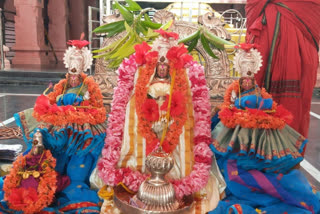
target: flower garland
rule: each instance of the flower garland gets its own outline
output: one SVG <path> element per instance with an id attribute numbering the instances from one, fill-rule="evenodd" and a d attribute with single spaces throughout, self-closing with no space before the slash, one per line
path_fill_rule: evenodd
<path id="1" fill-rule="evenodd" d="M 137 191 L 142 182 L 150 175 L 135 171 L 130 168 L 118 168 L 117 165 L 120 155 L 126 111 L 126 107 L 134 87 L 134 76 L 138 66 L 135 60 L 135 54 L 128 59 L 125 59 L 118 69 L 119 74 L 118 79 L 118 85 L 115 89 L 111 112 L 108 119 L 108 123 L 107 136 L 104 148 L 102 152 L 102 157 L 98 163 L 99 175 L 107 185 L 114 186 L 121 182 L 127 186 L 131 191 Z M 191 84 L 192 100 L 194 111 L 195 124 L 194 129 L 194 157 L 195 163 L 192 171 L 188 176 L 178 180 L 172 180 L 176 193 L 177 198 L 181 198 L 185 195 L 189 195 L 198 191 L 206 185 L 210 175 L 209 171 L 211 166 L 212 156 L 213 155 L 208 145 L 211 143 L 210 120 L 210 108 L 208 88 L 207 87 L 203 67 L 195 62 L 190 62 L 184 67 L 189 69 L 188 76 Z M 143 70 L 149 73 L 144 76 L 150 75 L 152 69 L 147 69 L 147 66 L 154 68 L 156 61 L 152 60 L 148 61 L 146 66 L 138 68 Z M 155 59 L 149 55 L 155 56 L 154 52 L 150 52 L 145 55 L 146 59 Z M 137 97 L 137 90 L 135 94 Z"/>
<path id="2" fill-rule="evenodd" d="M 46 150 L 43 156 L 42 169 L 45 173 L 40 176 L 37 190 L 33 188 L 25 188 L 19 187 L 22 177 L 19 173 L 26 165 L 26 159 L 32 156 L 30 153 L 24 156 L 20 155 L 14 163 L 9 175 L 5 177 L 3 189 L 5 193 L 4 199 L 8 202 L 10 208 L 15 210 L 22 211 L 27 214 L 31 214 L 36 213 L 40 211 L 52 203 L 57 187 L 57 174 L 54 169 L 56 165 L 56 161 L 49 150 Z"/>
<path id="3" fill-rule="evenodd" d="M 284 108 L 280 105 L 278 106 L 276 102 L 273 101 L 272 109 L 275 112 L 267 113 L 262 110 L 256 109 L 250 109 L 248 108 L 245 110 L 238 109 L 234 107 L 230 108 L 231 102 L 231 94 L 234 90 L 238 95 L 239 87 L 239 79 L 230 85 L 226 91 L 224 98 L 224 102 L 221 106 L 221 110 L 219 113 L 219 117 L 221 121 L 226 127 L 231 128 L 235 128 L 238 124 L 243 128 L 251 128 L 274 129 L 282 129 L 286 124 L 291 122 L 293 118 L 291 113 Z M 266 92 L 266 91 L 263 87 L 260 91 L 262 98 L 272 98 L 272 96 Z"/>
<path id="4" fill-rule="evenodd" d="M 145 102 L 151 102 L 147 98 L 147 85 L 150 79 L 154 72 L 156 64 L 147 64 L 146 66 L 140 67 L 139 71 L 139 75 L 136 86 L 135 90 L 136 98 L 135 102 L 136 106 L 136 110 L 138 117 L 138 130 L 141 135 L 146 139 L 146 154 L 148 154 L 155 149 L 155 147 L 159 144 L 159 140 L 156 135 L 151 129 L 153 121 L 148 120 L 143 110 Z M 182 132 L 182 128 L 184 125 L 187 118 L 186 109 L 185 107 L 179 114 L 172 114 L 175 115 L 173 123 L 170 126 L 165 138 L 164 142 L 162 146 L 164 150 L 168 153 L 172 152 L 175 148 L 179 142 L 179 137 Z M 177 69 L 176 74 L 175 83 L 173 89 L 173 93 L 177 92 L 181 94 L 181 103 L 186 103 L 185 99 L 187 96 L 187 89 L 188 85 L 185 73 L 185 69 Z M 170 67 L 170 76 L 174 71 L 174 66 L 171 62 Z M 164 107 L 167 103 L 166 101 L 162 107 Z"/>
<path id="5" fill-rule="evenodd" d="M 85 108 L 76 108 L 70 105 L 64 106 L 56 106 L 56 100 L 57 96 L 63 94 L 64 88 L 67 83 L 67 79 L 64 79 L 54 86 L 54 91 L 50 93 L 46 96 L 42 95 L 37 98 L 34 109 L 33 118 L 34 116 L 37 120 L 55 125 L 64 125 L 70 123 L 76 123 L 82 125 L 85 123 L 89 123 L 93 125 L 97 124 L 102 123 L 106 120 L 106 111 L 103 105 L 103 98 L 99 87 L 97 83 L 90 77 L 87 78 L 86 74 L 82 73 L 81 76 L 84 80 L 83 84 L 87 84 L 89 95 L 90 93 L 90 99 L 82 102 L 80 106 L 85 106 Z"/>

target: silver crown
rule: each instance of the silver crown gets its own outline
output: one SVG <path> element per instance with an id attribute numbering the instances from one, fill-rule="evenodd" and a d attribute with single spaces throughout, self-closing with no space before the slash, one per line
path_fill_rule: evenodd
<path id="1" fill-rule="evenodd" d="M 240 73 L 241 77 L 253 77 L 259 70 L 262 65 L 262 57 L 260 53 L 257 49 L 253 49 L 253 48 L 248 51 L 247 51 L 241 49 L 235 54 L 234 61 L 234 66 L 236 71 Z"/>

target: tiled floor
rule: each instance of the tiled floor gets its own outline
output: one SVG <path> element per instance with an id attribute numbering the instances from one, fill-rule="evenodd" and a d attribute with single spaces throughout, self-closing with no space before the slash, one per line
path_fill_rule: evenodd
<path id="1" fill-rule="evenodd" d="M 304 173 L 310 182 L 320 191 L 320 141 L 320 90 L 315 90 L 314 96 L 312 102 L 311 115 L 309 137 L 309 142 L 307 148 L 305 157 L 305 161 L 301 165 L 301 169 Z M 12 118 L 14 113 L 21 111 L 25 109 L 33 107 L 36 97 L 40 94 L 45 90 L 45 86 L 14 86 L 0 85 L 0 121 L 6 121 L 11 118 Z M 12 140 L 1 140 L 0 143 L 3 144 L 10 144 L 23 143 L 23 141 L 18 139 Z M 7 125 L 10 126 L 15 126 L 15 122 L 12 122 Z"/>

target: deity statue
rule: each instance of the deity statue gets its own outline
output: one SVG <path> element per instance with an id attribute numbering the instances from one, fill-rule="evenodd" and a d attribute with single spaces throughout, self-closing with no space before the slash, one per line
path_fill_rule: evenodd
<path id="1" fill-rule="evenodd" d="M 213 132 L 213 148 L 215 152 L 223 156 L 228 155 L 234 151 L 238 154 L 237 158 L 242 167 L 246 169 L 256 169 L 263 170 L 267 172 L 285 172 L 303 160 L 301 153 L 307 141 L 306 139 L 287 125 L 292 119 L 292 115 L 280 105 L 274 102 L 271 96 L 266 92 L 264 88 L 259 88 L 255 81 L 254 76 L 262 65 L 262 57 L 253 44 L 242 44 L 235 56 L 234 61 L 235 69 L 241 75 L 240 79 L 231 84 L 227 90 L 225 96 L 219 116 L 221 121 Z"/>
<path id="2" fill-rule="evenodd" d="M 155 159 L 148 156 L 160 150 L 167 154 L 171 154 L 174 162 L 173 167 L 165 177 L 173 185 L 176 199 L 181 201 L 184 196 L 195 196 L 198 202 L 193 211 L 203 213 L 212 210 L 218 203 L 220 194 L 223 190 L 223 180 L 218 169 L 213 155 L 208 146 L 211 141 L 210 134 L 210 109 L 208 89 L 206 85 L 203 67 L 193 60 L 184 46 L 177 43 L 178 34 L 161 30 L 157 30 L 160 34 L 151 47 L 145 42 L 135 46 L 136 52 L 129 59 L 125 59 L 118 69 L 118 85 L 115 89 L 111 112 L 108 119 L 108 126 L 105 146 L 102 152 L 102 157 L 98 163 L 99 175 L 107 185 L 100 192 L 100 196 L 106 196 L 101 213 L 114 213 L 119 212 L 113 203 L 111 196 L 113 187 L 121 186 L 134 196 L 143 182 L 150 179 L 154 179 L 154 175 L 150 176 L 149 161 Z"/>
<path id="3" fill-rule="evenodd" d="M 254 77 L 262 64 L 262 58 L 255 44 L 241 44 L 234 57 L 234 67 L 241 76 L 239 80 L 234 81 L 226 90 L 224 101 L 218 114 L 220 121 L 213 127 L 212 136 L 213 141 L 210 147 L 215 154 L 226 183 L 226 197 L 220 201 L 216 209 L 208 214 L 232 213 L 316 213 L 320 211 L 319 194 L 309 183 L 301 171 L 296 169 L 296 165 L 303 160 L 302 152 L 308 140 L 288 125 L 292 119 L 292 114 L 274 101 L 271 95 L 267 93 L 265 89 L 257 86 Z"/>
<path id="4" fill-rule="evenodd" d="M 54 197 L 57 189 L 57 173 L 54 169 L 56 165 L 56 159 L 52 155 L 50 151 L 45 149 L 42 140 L 42 135 L 39 129 L 33 136 L 31 151 L 24 155 L 20 155 L 14 163 L 12 168 L 4 181 L 3 187 L 4 195 L 4 199 L 8 203 L 4 205 L 9 207 L 10 209 L 27 214 L 35 213 L 39 212 L 54 201 Z"/>
<path id="5" fill-rule="evenodd" d="M 55 171 L 57 172 L 57 187 L 54 193 L 56 198 L 44 206 L 42 211 L 51 212 L 61 212 L 59 211 L 74 213 L 81 211 L 96 213 L 100 213 L 100 200 L 96 191 L 90 188 L 89 178 L 95 166 L 104 144 L 106 124 L 106 111 L 103 105 L 102 95 L 98 85 L 93 79 L 84 73 L 92 65 L 92 55 L 89 49 L 85 46 L 89 44 L 86 40 L 72 40 L 67 44 L 72 45 L 66 51 L 64 57 L 64 62 L 68 72 L 65 79 L 62 80 L 53 87 L 53 91 L 46 95 L 46 92 L 52 88 L 52 85 L 41 95 L 37 99 L 34 108 L 25 110 L 14 115 L 17 124 L 23 132 L 23 137 L 28 146 L 28 150 L 31 148 L 30 154 L 40 154 L 43 149 L 51 152 L 56 161 Z M 42 139 L 34 137 L 41 133 Z M 34 146 L 31 150 L 32 142 Z"/>
<path id="6" fill-rule="evenodd" d="M 243 109 L 247 107 L 249 108 L 270 109 L 272 108 L 272 99 L 263 99 L 261 95 L 261 90 L 257 85 L 254 78 L 254 71 L 260 68 L 262 61 L 261 56 L 256 49 L 252 49 L 249 51 L 243 51 L 235 56 L 234 63 L 236 71 L 239 71 L 241 76 L 239 80 L 239 91 L 236 92 L 235 90 L 232 91 L 231 100 L 238 109 Z"/>

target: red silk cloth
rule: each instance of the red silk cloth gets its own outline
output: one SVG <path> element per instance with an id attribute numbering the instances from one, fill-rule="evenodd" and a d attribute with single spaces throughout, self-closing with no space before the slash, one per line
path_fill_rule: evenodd
<path id="1" fill-rule="evenodd" d="M 279 31 L 275 41 L 270 72 L 270 83 L 268 91 L 270 92 L 277 103 L 281 104 L 291 112 L 294 116 L 294 120 L 290 125 L 301 134 L 306 137 L 308 136 L 308 130 L 309 126 L 311 101 L 313 89 L 316 81 L 317 70 L 319 61 L 317 48 L 320 38 L 320 0 L 248 0 L 246 5 L 247 25 L 247 42 L 256 43 L 263 57 L 263 65 L 256 77 L 258 85 L 265 87 L 265 81 L 266 71 L 275 30 L 278 11 L 280 14 Z"/>

